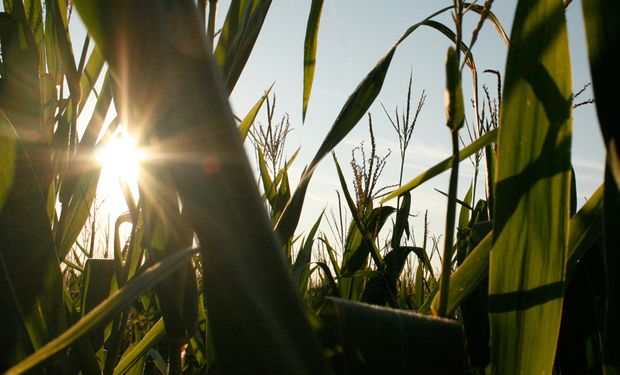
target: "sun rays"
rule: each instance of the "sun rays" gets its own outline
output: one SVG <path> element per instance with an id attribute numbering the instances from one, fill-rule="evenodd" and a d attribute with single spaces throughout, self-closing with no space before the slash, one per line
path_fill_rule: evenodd
<path id="1" fill-rule="evenodd" d="M 147 160 L 148 154 L 145 150 L 138 147 L 136 140 L 128 135 L 123 131 L 119 131 L 114 137 L 99 147 L 95 153 L 95 159 L 97 163 L 101 168 L 101 174 L 97 194 L 107 201 L 108 205 L 119 208 L 124 211 L 127 207 L 121 186 L 128 186 L 134 198 L 138 196 L 138 176 L 142 168 L 141 164 Z"/>

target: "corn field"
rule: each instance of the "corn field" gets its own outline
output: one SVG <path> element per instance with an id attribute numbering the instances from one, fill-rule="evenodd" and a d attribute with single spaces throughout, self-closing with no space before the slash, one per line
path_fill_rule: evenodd
<path id="1" fill-rule="evenodd" d="M 217 31 L 217 0 L 5 0 L 0 24 L 0 371 L 6 374 L 237 374 L 421 373 L 426 374 L 620 374 L 620 130 L 615 111 L 620 105 L 620 2 L 613 0 L 518 0 L 511 31 L 506 31 L 493 12 L 493 0 L 469 3 L 458 0 L 423 19 L 414 19 L 349 96 L 295 187 L 289 181 L 290 168 L 298 154 L 285 158 L 281 148 L 290 129 L 287 117 L 273 118 L 275 101 L 270 88 L 239 119 L 228 104 L 269 12 L 271 0 L 232 0 Z M 387 158 L 377 154 L 369 109 L 379 94 L 397 49 L 422 27 L 446 36 L 445 82 L 445 135 L 451 139 L 452 155 L 415 177 L 404 173 L 403 164 L 425 96 L 413 103 L 410 77 L 405 110 L 385 114 L 399 138 L 400 181 L 384 189 L 376 185 Z M 604 139 L 606 161 L 604 182 L 579 209 L 571 160 L 573 92 L 565 7 L 582 7 L 598 125 L 587 124 Z M 110 257 L 97 257 L 93 212 L 102 168 L 94 156 L 122 128 L 155 156 L 141 161 L 137 195 L 121 181 L 127 212 L 114 219 Z M 414 190 L 444 172 L 450 175 L 442 246 L 423 233 L 414 244 L 409 224 Z M 338 215 L 320 214 L 311 228 L 298 228 L 310 181 L 320 163 L 334 163 L 340 184 Z M 500 88 L 494 101 L 479 87 L 475 60 L 477 35 L 483 24 L 490 24 L 507 47 L 506 67 L 496 74 Z M 312 0 L 305 24 L 302 102 L 303 118 L 312 104 L 313 89 L 323 0 Z M 369 123 L 371 143 L 354 149 L 352 164 L 355 181 L 351 187 L 333 151 L 354 128 Z M 460 163 L 473 157 L 478 163 L 486 194 L 457 197 Z M 88 29 L 85 41 L 70 40 L 69 19 L 75 11 Z M 462 74 L 472 74 L 473 92 L 463 93 Z M 337 236 L 326 236 L 318 227 L 329 220 Z M 130 223 L 128 240 L 120 240 L 120 225 Z M 266 108 L 269 121 L 258 127 L 257 115 Z M 466 146 L 459 141 L 466 128 L 474 135 Z M 250 162 L 243 145 L 254 149 L 257 163 Z M 465 18 L 477 25 L 471 34 L 463 29 Z M 441 261 L 438 271 L 431 260 L 434 248 Z M 441 23 L 437 17 L 448 14 L 453 23 Z M 80 54 L 73 54 L 74 43 L 83 43 Z M 78 118 L 87 120 L 85 130 L 78 129 Z M 473 117 L 464 107 L 473 101 Z"/>

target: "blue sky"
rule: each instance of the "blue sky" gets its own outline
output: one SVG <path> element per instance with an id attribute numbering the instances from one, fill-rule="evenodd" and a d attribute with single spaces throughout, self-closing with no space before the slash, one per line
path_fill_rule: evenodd
<path id="1" fill-rule="evenodd" d="M 301 121 L 303 49 L 304 34 L 310 1 L 276 0 L 272 5 L 253 53 L 231 98 L 233 109 L 241 118 L 273 81 L 277 99 L 276 114 L 289 113 L 293 129 L 288 141 L 288 156 L 301 145 L 301 152 L 295 163 L 293 178 L 297 178 L 305 164 L 309 162 L 348 97 L 363 78 L 408 27 L 452 2 L 391 0 L 380 2 L 346 0 L 325 1 L 319 34 L 317 64 L 314 83 L 305 125 Z M 413 71 L 413 102 L 425 89 L 427 99 L 414 132 L 405 167 L 405 182 L 450 155 L 450 135 L 444 124 L 444 64 L 446 51 L 450 43 L 444 36 L 429 28 L 421 28 L 412 34 L 397 50 L 381 93 L 371 109 L 379 153 L 385 155 L 388 148 L 393 151 L 379 185 L 390 185 L 398 182 L 398 140 L 379 104 L 391 109 L 405 105 L 408 76 Z M 574 110 L 573 163 L 577 174 L 579 204 L 583 203 L 602 181 L 604 161 L 604 151 L 593 104 Z M 423 212 L 428 209 L 432 234 L 441 235 L 444 226 L 445 198 L 433 189 L 447 190 L 448 175 L 444 174 L 428 182 L 413 192 L 413 212 L 421 215 L 411 221 L 420 239 Z M 310 185 L 300 228 L 309 228 L 324 207 L 337 201 L 335 191 L 339 187 L 331 158 L 325 158 Z M 577 91 L 590 80 L 580 2 L 573 2 L 566 11 L 573 72 L 573 91 Z M 478 70 L 492 69 L 503 71 L 507 49 L 491 25 L 486 23 L 473 50 Z M 348 167 L 352 149 L 364 139 L 368 140 L 367 121 L 365 117 L 335 151 L 350 181 L 353 175 Z M 497 1 L 493 9 L 509 36 L 516 2 Z M 460 175 L 460 197 L 464 196 L 473 176 L 471 163 L 463 162 Z M 469 43 L 472 29 L 479 17 L 472 12 L 466 19 L 464 38 Z M 466 104 L 472 98 L 471 75 L 466 69 L 463 74 Z M 485 83 L 495 92 L 495 80 L 491 75 L 479 73 L 481 84 Z M 220 1 L 218 19 L 222 21 L 228 2 Z M 451 17 L 447 14 L 437 19 L 452 27 Z M 581 98 L 592 98 L 591 90 L 587 90 Z M 476 196 L 482 197 L 485 190 L 479 189 Z M 258 119 L 264 121 L 265 115 L 261 114 Z M 484 186 L 481 178 L 478 186 Z"/>

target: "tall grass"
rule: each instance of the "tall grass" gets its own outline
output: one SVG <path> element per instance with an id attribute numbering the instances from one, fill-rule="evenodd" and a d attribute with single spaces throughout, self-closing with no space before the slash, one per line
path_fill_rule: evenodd
<path id="1" fill-rule="evenodd" d="M 492 11 L 493 0 L 481 5 L 457 1 L 409 27 L 352 92 L 295 187 L 289 185 L 289 169 L 298 154 L 285 161 L 281 150 L 290 127 L 285 116 L 279 123 L 269 89 L 237 122 L 228 103 L 268 14 L 271 1 L 232 0 L 221 30 L 215 31 L 217 1 L 74 1 L 89 33 L 78 56 L 74 56 L 68 27 L 74 4 L 66 1 L 5 0 L 0 25 L 0 370 L 6 373 L 264 373 L 485 373 L 618 372 L 617 288 L 618 138 L 613 115 L 618 99 L 618 74 L 602 61 L 617 61 L 618 5 L 607 0 L 583 1 L 597 113 L 608 151 L 605 182 L 577 213 L 570 165 L 572 93 L 564 5 L 560 0 L 520 0 L 509 39 Z M 307 190 L 317 166 L 365 117 L 380 91 L 397 49 L 423 26 L 448 37 L 446 135 L 452 139 L 453 155 L 416 176 L 404 176 L 402 166 L 425 95 L 411 118 L 411 79 L 405 109 L 384 119 L 396 129 L 400 142 L 400 177 L 395 189 L 380 199 L 377 182 L 387 159 L 377 156 L 371 130 L 371 156 L 355 152 L 353 195 L 335 155 L 344 209 L 352 220 L 337 219 L 338 245 L 319 230 L 327 215 L 321 215 L 303 238 L 296 234 Z M 137 202 L 126 189 L 128 212 L 116 219 L 112 259 L 94 259 L 94 243 L 83 244 L 79 234 L 95 227 L 91 213 L 101 169 L 92 154 L 122 125 L 143 145 L 167 156 L 144 162 Z M 439 275 L 431 261 L 436 251 L 426 230 L 418 244 L 409 224 L 412 190 L 450 169 L 444 250 Z M 509 47 L 507 63 L 494 106 L 488 91 L 480 105 L 474 46 L 483 23 L 491 23 Z M 303 117 L 310 102 L 323 1 L 311 2 L 304 49 Z M 473 187 L 465 197 L 456 196 L 459 163 L 474 155 L 477 169 L 484 154 L 486 194 L 480 198 Z M 474 128 L 469 145 L 461 145 L 459 131 L 467 120 L 461 81 L 464 69 L 473 74 Z M 261 184 L 257 184 L 242 145 L 250 134 L 255 143 Z M 132 223 L 131 236 L 123 245 L 117 231 L 122 222 Z M 470 38 L 462 26 L 467 16 L 478 22 Z M 454 26 L 438 22 L 437 15 L 452 13 Z M 104 123 L 113 100 L 119 117 Z M 266 125 L 254 125 L 266 102 Z M 77 117 L 88 119 L 84 133 L 78 132 Z M 91 113 L 84 104 L 90 97 L 97 103 Z"/>

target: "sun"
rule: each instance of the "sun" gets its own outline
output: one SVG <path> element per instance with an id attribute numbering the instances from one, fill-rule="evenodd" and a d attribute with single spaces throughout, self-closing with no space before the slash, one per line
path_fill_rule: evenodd
<path id="1" fill-rule="evenodd" d="M 134 138 L 128 136 L 124 133 L 118 133 L 115 137 L 100 146 L 95 153 L 95 160 L 101 167 L 101 173 L 98 188 L 98 196 L 109 201 L 112 200 L 114 205 L 124 205 L 124 199 L 118 183 L 126 184 L 131 190 L 133 195 L 137 196 L 137 182 L 141 164 L 146 158 L 146 152 L 139 148 Z"/>
<path id="2" fill-rule="evenodd" d="M 136 181 L 141 162 L 145 157 L 144 153 L 138 148 L 134 139 L 127 136 L 120 136 L 111 140 L 99 148 L 95 154 L 97 162 L 102 166 L 102 173 L 106 173 L 114 177 L 120 178 L 128 182 Z"/>

